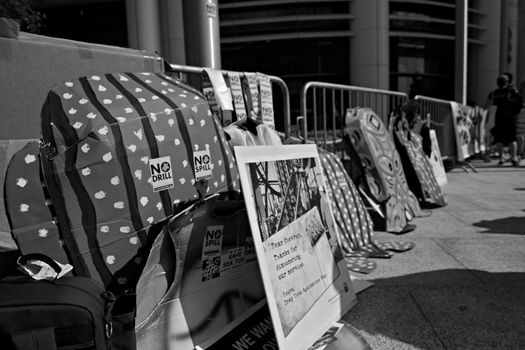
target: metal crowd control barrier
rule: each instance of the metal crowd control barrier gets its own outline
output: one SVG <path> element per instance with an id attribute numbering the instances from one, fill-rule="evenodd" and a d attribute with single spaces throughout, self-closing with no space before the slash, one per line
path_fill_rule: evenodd
<path id="1" fill-rule="evenodd" d="M 353 107 L 371 107 L 382 119 L 387 126 L 390 113 L 400 105 L 408 101 L 408 94 L 392 91 L 345 85 L 334 84 L 314 81 L 306 83 L 303 87 L 301 93 L 301 115 L 298 119 L 302 123 L 302 131 L 304 142 L 313 137 L 315 144 L 335 152 L 335 145 L 343 135 L 344 120 L 347 109 Z"/>
<path id="2" fill-rule="evenodd" d="M 453 113 L 450 101 L 424 96 L 418 95 L 413 99 L 419 102 L 419 109 L 420 113 L 426 121 L 428 127 L 435 130 L 443 161 L 444 160 L 448 160 L 455 161 L 456 155 L 456 148 L 455 133 L 453 125 Z"/>
<path id="3" fill-rule="evenodd" d="M 269 75 L 270 80 L 272 84 L 277 86 L 281 90 L 283 110 L 282 113 L 285 137 L 288 138 L 290 135 L 291 124 L 290 111 L 290 103 L 289 90 L 285 82 L 280 78 L 276 76 Z M 174 64 L 170 64 L 170 68 L 175 72 L 179 74 L 179 78 L 183 79 L 183 74 L 202 74 L 205 68 L 201 67 L 181 65 Z M 226 73 L 229 71 L 227 70 L 221 70 L 221 72 Z M 276 90 L 272 86 L 272 92 Z"/>

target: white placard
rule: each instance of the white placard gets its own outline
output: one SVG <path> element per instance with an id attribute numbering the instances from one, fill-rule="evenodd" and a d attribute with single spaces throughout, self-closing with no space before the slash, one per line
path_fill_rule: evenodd
<path id="1" fill-rule="evenodd" d="M 471 148 L 471 142 L 473 145 L 471 138 L 470 129 L 473 122 L 471 116 L 472 111 L 472 107 L 460 104 L 454 101 L 450 101 L 452 111 L 453 123 L 455 134 L 457 153 L 457 160 L 461 162 L 472 155 Z"/>
<path id="2" fill-rule="evenodd" d="M 431 129 L 430 131 L 431 149 L 431 153 L 429 158 L 432 168 L 434 175 L 439 185 L 442 189 L 447 183 L 447 177 L 443 163 L 437 138 L 435 130 Z"/>
<path id="3" fill-rule="evenodd" d="M 355 295 L 337 238 L 336 227 L 327 197 L 321 165 L 315 145 L 288 145 L 284 146 L 251 146 L 235 147 L 242 187 L 268 303 L 279 348 L 291 350 L 308 348 L 356 303 Z"/>

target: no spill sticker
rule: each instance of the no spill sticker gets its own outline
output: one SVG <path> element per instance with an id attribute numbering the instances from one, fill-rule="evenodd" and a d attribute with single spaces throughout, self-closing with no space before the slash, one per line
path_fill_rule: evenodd
<path id="1" fill-rule="evenodd" d="M 220 277 L 221 271 L 220 269 L 221 265 L 221 256 L 223 239 L 224 227 L 223 225 L 216 225 L 206 227 L 206 232 L 203 243 L 202 254 L 202 282 L 214 279 Z"/>
<path id="2" fill-rule="evenodd" d="M 153 190 L 157 192 L 168 189 L 173 188 L 174 186 L 172 169 L 170 156 L 166 156 L 164 157 L 150 159 L 149 164 L 152 182 Z"/>
<path id="3" fill-rule="evenodd" d="M 198 151 L 194 152 L 194 163 L 195 179 L 196 181 L 208 179 L 214 176 L 212 172 L 213 168 L 213 164 L 211 158 L 211 154 L 209 148 L 206 148 L 206 150 Z"/>

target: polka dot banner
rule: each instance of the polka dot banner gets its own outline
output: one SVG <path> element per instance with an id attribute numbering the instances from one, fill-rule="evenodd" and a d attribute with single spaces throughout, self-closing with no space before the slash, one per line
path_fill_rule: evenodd
<path id="1" fill-rule="evenodd" d="M 397 252 L 402 252 L 412 249 L 415 245 L 411 242 L 393 242 L 379 243 L 375 241 L 372 221 L 357 189 L 350 178 L 341 162 L 335 154 L 319 149 L 319 154 L 327 181 L 327 191 L 338 230 L 339 238 L 347 257 L 354 258 L 373 258 L 388 259 L 393 255 L 388 251 Z M 364 267 L 360 265 L 360 270 Z"/>
<path id="2" fill-rule="evenodd" d="M 406 175 L 408 179 L 408 186 L 422 204 L 429 203 L 442 207 L 446 205 L 445 197 L 435 177 L 430 161 L 423 150 L 421 137 L 413 132 L 409 129 L 407 120 L 401 116 L 397 116 L 394 125 L 394 135 L 396 142 L 396 146 L 401 158 Z"/>
<path id="3" fill-rule="evenodd" d="M 42 253 L 63 264 L 67 263 L 68 259 L 53 214 L 53 209 L 49 200 L 46 196 L 41 183 L 39 153 L 40 147 L 39 140 L 30 141 L 19 151 L 15 153 L 8 164 L 5 183 L 5 196 L 6 210 L 14 239 L 22 254 L 37 253 Z"/>
<path id="4" fill-rule="evenodd" d="M 394 141 L 378 115 L 369 108 L 351 108 L 346 112 L 346 128 L 345 133 L 352 143 L 347 147 L 353 147 L 359 158 L 366 180 L 366 185 L 371 195 L 377 202 L 382 203 L 385 219 L 385 230 L 391 232 L 402 232 L 410 217 L 421 215 L 421 209 L 417 200 L 408 187 L 407 181 L 404 173 L 400 157 L 394 145 Z"/>
<path id="5" fill-rule="evenodd" d="M 220 193 L 239 190 L 237 168 L 221 127 L 214 116 L 206 99 L 192 88 L 166 75 L 147 73 L 132 73 L 98 74 L 69 81 L 52 88 L 43 107 L 43 136 L 47 146 L 42 156 L 50 166 L 43 166 L 47 178 L 57 182 L 54 201 L 62 216 L 60 221 L 71 234 L 71 253 L 76 272 L 101 280 L 106 286 L 119 275 L 119 286 L 133 280 L 135 276 L 122 276 L 118 272 L 137 256 L 139 250 L 146 243 L 152 226 L 171 217 L 200 197 Z"/>

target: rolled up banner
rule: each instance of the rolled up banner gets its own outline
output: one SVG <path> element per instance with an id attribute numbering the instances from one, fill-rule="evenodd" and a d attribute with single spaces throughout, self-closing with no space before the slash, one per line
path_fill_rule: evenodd
<path id="1" fill-rule="evenodd" d="M 233 99 L 234 109 L 235 107 L 235 112 L 237 120 L 242 119 L 247 117 L 246 107 L 245 107 L 243 91 L 242 92 L 241 78 L 239 73 L 235 72 L 228 72 L 228 78 Z"/>
<path id="2" fill-rule="evenodd" d="M 261 115 L 261 119 L 265 125 L 269 125 L 273 130 L 275 127 L 274 115 L 273 106 L 273 100 L 272 89 L 270 79 L 268 76 L 257 72 L 257 78 L 259 85 L 260 97 Z"/>
<path id="3" fill-rule="evenodd" d="M 242 81 L 243 90 L 247 99 L 247 113 L 250 114 L 253 112 L 253 116 L 257 119 L 259 118 L 260 112 L 259 93 L 259 89 L 257 80 L 257 76 L 255 73 L 251 73 L 245 72 Z"/>

